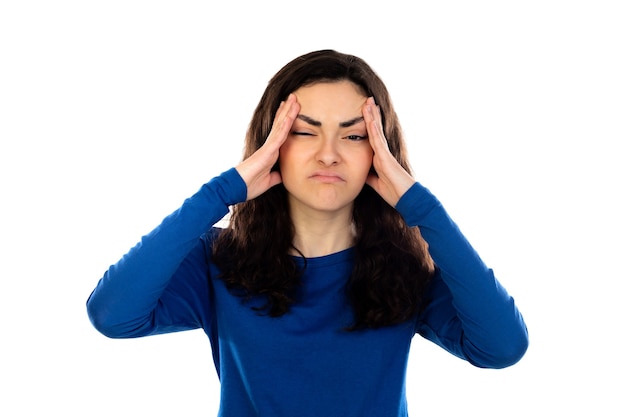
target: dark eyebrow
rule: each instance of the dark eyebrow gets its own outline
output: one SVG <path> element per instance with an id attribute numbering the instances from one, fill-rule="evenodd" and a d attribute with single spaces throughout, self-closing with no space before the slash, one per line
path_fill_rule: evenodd
<path id="1" fill-rule="evenodd" d="M 321 122 L 311 118 L 311 117 L 302 114 L 298 114 L 297 117 L 298 119 L 302 120 L 307 123 L 314 126 L 319 127 L 323 124 Z"/>
<path id="2" fill-rule="evenodd" d="M 302 114 L 297 114 L 297 118 L 311 125 L 318 127 L 322 126 L 321 122 L 310 117 Z M 344 122 L 342 122 L 338 125 L 342 128 L 350 127 L 364 120 L 363 116 L 359 116 Z"/>
<path id="3" fill-rule="evenodd" d="M 362 121 L 364 121 L 364 117 L 360 116 L 347 121 L 343 122 L 340 123 L 340 127 L 345 128 L 350 127 Z"/>

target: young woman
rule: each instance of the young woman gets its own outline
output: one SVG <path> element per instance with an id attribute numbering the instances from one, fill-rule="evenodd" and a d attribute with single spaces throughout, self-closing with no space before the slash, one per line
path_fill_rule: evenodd
<path id="1" fill-rule="evenodd" d="M 86 303 L 93 326 L 109 337 L 126 338 L 202 328 L 208 336 L 221 386 L 220 416 L 406 416 L 405 374 L 411 340 L 416 333 L 478 367 L 503 368 L 518 362 L 529 345 L 525 324 L 514 302 L 455 225 L 437 199 L 411 175 L 399 122 L 383 82 L 362 59 L 330 50 L 307 53 L 287 64 L 270 81 L 255 111 L 247 133 L 243 162 L 209 181 L 105 273 Z M 229 225 L 223 229 L 213 226 L 232 209 Z"/>

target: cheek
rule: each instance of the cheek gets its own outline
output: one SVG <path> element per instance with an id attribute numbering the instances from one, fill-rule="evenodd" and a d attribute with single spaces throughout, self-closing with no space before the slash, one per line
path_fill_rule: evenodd
<path id="1" fill-rule="evenodd" d="M 352 170 L 355 179 L 359 177 L 359 181 L 365 181 L 371 172 L 372 173 L 374 171 L 373 164 L 373 158 L 371 153 L 362 153 L 359 157 L 355 159 L 351 162 Z"/>
<path id="2" fill-rule="evenodd" d="M 277 164 L 279 169 L 281 173 L 287 173 L 293 170 L 293 166 L 297 164 L 296 158 L 297 154 L 288 143 L 284 143 L 279 150 L 278 164 Z"/>
<path id="3" fill-rule="evenodd" d="M 276 162 L 282 171 L 283 167 L 289 159 L 289 148 L 287 144 L 283 144 L 279 149 L 278 161 Z"/>
<path id="4" fill-rule="evenodd" d="M 360 159 L 364 170 L 368 172 L 372 169 L 373 169 L 373 151 L 371 148 L 367 148 L 369 149 L 364 150 L 362 155 Z"/>

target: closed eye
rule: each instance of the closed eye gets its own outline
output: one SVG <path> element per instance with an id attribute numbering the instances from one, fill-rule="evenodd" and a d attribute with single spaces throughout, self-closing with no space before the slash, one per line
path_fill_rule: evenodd
<path id="1" fill-rule="evenodd" d="M 313 136 L 313 134 L 308 132 L 297 131 L 293 131 L 292 133 L 293 135 L 306 136 Z"/>

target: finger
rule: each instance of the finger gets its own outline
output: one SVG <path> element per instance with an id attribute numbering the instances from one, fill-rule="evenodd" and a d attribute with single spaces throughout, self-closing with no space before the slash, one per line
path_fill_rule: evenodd
<path id="1" fill-rule="evenodd" d="M 282 119 L 282 115 L 283 115 L 286 104 L 290 97 L 288 97 L 286 101 L 281 101 L 275 115 L 274 116 L 273 124 L 272 126 L 273 128 L 279 125 L 279 124 Z"/>
<path id="2" fill-rule="evenodd" d="M 366 184 L 367 184 L 371 187 L 377 192 L 379 192 L 379 186 L 380 178 L 374 173 L 370 173 L 366 179 Z"/>
<path id="3" fill-rule="evenodd" d="M 300 109 L 300 107 L 294 94 L 290 94 L 287 100 L 280 105 L 276 115 L 272 129 L 267 139 L 266 143 L 269 142 L 279 147 L 286 139 L 295 120 Z"/>
<path id="4" fill-rule="evenodd" d="M 300 108 L 299 104 L 295 95 L 293 93 L 289 95 L 287 102 L 286 101 L 282 118 L 282 123 L 281 127 L 282 133 L 288 134 L 299 112 Z"/>
<path id="5" fill-rule="evenodd" d="M 382 119 L 379 107 L 375 103 L 373 97 L 369 97 L 364 105 L 364 109 L 363 114 L 368 132 L 369 141 L 375 153 L 378 153 L 389 148 L 387 143 L 382 126 Z"/>
<path id="6" fill-rule="evenodd" d="M 282 183 L 282 177 L 279 171 L 272 171 L 271 173 L 270 171 L 269 184 L 269 188 L 271 188 L 278 184 Z"/>

